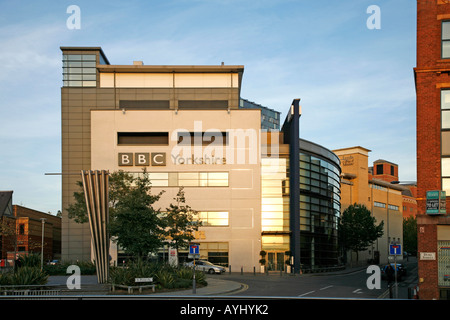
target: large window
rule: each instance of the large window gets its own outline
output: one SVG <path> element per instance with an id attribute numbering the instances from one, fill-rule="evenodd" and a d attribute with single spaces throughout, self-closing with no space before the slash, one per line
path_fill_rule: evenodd
<path id="1" fill-rule="evenodd" d="M 446 89 L 441 91 L 441 162 L 442 190 L 448 194 L 450 194 L 450 89 Z"/>
<path id="2" fill-rule="evenodd" d="M 118 132 L 118 145 L 169 145 L 169 136 L 168 132 Z"/>
<path id="3" fill-rule="evenodd" d="M 147 174 L 153 187 L 179 187 L 181 186 L 186 187 L 228 187 L 229 181 L 229 176 L 228 172 L 151 172 Z M 143 173 L 130 173 L 136 175 L 140 175 Z"/>
<path id="4" fill-rule="evenodd" d="M 96 87 L 96 54 L 63 54 L 63 86 L 68 87 Z"/>
<path id="5" fill-rule="evenodd" d="M 209 211 L 199 211 L 198 214 L 199 219 L 202 223 L 202 226 L 228 226 L 229 224 L 229 212 Z"/>
<path id="6" fill-rule="evenodd" d="M 450 21 L 443 21 L 442 24 L 442 31 L 441 35 L 442 45 L 442 57 L 443 59 L 450 58 Z"/>

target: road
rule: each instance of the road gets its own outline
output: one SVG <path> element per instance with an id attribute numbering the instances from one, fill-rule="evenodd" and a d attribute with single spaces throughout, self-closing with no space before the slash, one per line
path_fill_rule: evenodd
<path id="1" fill-rule="evenodd" d="M 241 275 L 240 273 L 224 274 L 215 276 L 239 282 L 244 284 L 244 289 L 234 293 L 235 296 L 252 296 L 259 297 L 263 296 L 292 297 L 323 298 L 356 299 L 390 299 L 387 281 L 381 279 L 381 285 L 380 289 L 369 289 L 367 285 L 367 280 L 371 273 L 367 273 L 367 268 L 363 267 L 359 269 L 346 270 L 338 273 L 328 273 L 293 275 L 274 273 L 267 275 L 250 273 Z M 404 263 L 407 267 L 408 273 L 405 278 L 398 282 L 398 299 L 408 299 L 408 287 L 414 286 L 417 282 L 417 260 L 409 257 L 409 261 Z M 392 298 L 396 297 L 395 287 L 392 292 Z"/>

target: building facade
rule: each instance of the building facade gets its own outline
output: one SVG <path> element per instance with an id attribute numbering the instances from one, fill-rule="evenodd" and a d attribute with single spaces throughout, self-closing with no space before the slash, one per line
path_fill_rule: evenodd
<path id="1" fill-rule="evenodd" d="M 253 102 L 246 99 L 241 98 L 239 107 L 245 109 L 257 109 L 261 110 L 261 129 L 272 130 L 280 130 L 280 118 L 281 112 L 272 109 Z"/>
<path id="2" fill-rule="evenodd" d="M 368 164 L 368 159 L 370 150 L 362 147 L 351 147 L 332 151 L 338 155 L 341 161 L 342 168 L 341 185 L 341 198 L 342 212 L 349 206 L 356 203 L 366 206 L 376 220 L 376 224 L 384 222 L 383 236 L 376 240 L 368 250 L 358 253 L 358 261 L 366 262 L 371 260 L 375 263 L 380 263 L 384 264 L 393 260 L 389 255 L 389 244 L 394 243 L 403 244 L 403 217 L 402 213 L 403 205 L 403 197 L 402 193 L 406 188 L 389 182 L 398 181 L 397 175 L 398 167 L 384 160 L 379 160 L 375 161 L 372 169 Z M 352 253 L 353 256 L 347 258 L 347 261 L 355 261 L 356 255 Z M 403 257 L 399 257 L 400 262 Z"/>
<path id="3" fill-rule="evenodd" d="M 20 255 L 27 255 L 31 253 L 39 253 L 43 252 L 44 261 L 61 258 L 61 217 L 56 216 L 28 208 L 17 205 L 13 205 L 12 199 L 13 191 L 0 191 L 0 219 L 1 227 L 0 250 L 0 258 L 2 261 L 1 266 L 13 265 L 13 261 Z M 45 222 L 43 227 L 42 218 Z M 42 252 L 42 241 L 44 245 Z"/>
<path id="4" fill-rule="evenodd" d="M 180 187 L 184 187 L 187 203 L 198 212 L 203 225 L 196 234 L 195 242 L 200 244 L 200 258 L 235 269 L 249 272 L 260 265 L 261 253 L 265 251 L 266 267 L 270 270 L 284 269 L 287 260 L 298 272 L 301 265 L 312 268 L 320 265 L 338 265 L 337 222 L 340 212 L 339 177 L 340 172 L 339 159 L 331 151 L 307 141 L 299 140 L 299 100 L 293 100 L 282 129 L 279 124 L 279 112 L 239 98 L 244 66 L 148 66 L 136 61 L 131 65 L 111 65 L 100 47 L 62 47 L 63 60 L 62 117 L 63 259 L 92 260 L 91 237 L 89 224 L 79 224 L 68 218 L 66 209 L 73 200 L 81 170 L 93 170 L 124 171 L 139 175 L 145 167 L 152 183 L 152 192 L 165 191 L 156 205 L 163 210 L 168 207 Z M 110 252 L 113 263 L 119 263 L 125 251 L 112 243 Z M 168 254 L 167 248 L 161 248 L 160 257 Z M 179 252 L 178 256 L 187 256 L 187 252 Z M 290 168 L 289 163 L 301 164 Z"/>
<path id="5" fill-rule="evenodd" d="M 447 0 L 425 1 L 417 0 L 417 40 L 416 65 L 414 71 L 416 91 L 417 141 L 417 202 L 418 210 L 417 214 L 418 234 L 418 255 L 420 299 L 450 299 L 450 282 L 448 276 L 448 268 L 450 268 L 450 239 L 450 218 L 449 214 L 432 215 L 426 213 L 427 191 L 446 191 L 447 196 L 446 201 L 447 213 L 449 208 L 450 182 L 450 52 L 450 4 Z"/>

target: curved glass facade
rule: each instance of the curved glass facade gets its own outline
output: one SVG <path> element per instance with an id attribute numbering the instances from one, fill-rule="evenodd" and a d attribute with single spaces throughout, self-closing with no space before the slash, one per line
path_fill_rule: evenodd
<path id="1" fill-rule="evenodd" d="M 340 260 L 339 257 L 340 253 L 338 245 L 338 225 L 340 214 L 340 162 L 337 156 L 330 151 L 320 146 L 311 143 L 305 140 L 300 140 L 300 211 L 301 263 L 303 268 L 306 269 L 334 266 L 338 265 Z"/>
<path id="2" fill-rule="evenodd" d="M 300 139 L 300 186 L 300 239 L 301 265 L 303 270 L 334 266 L 339 264 L 339 252 L 337 231 L 340 212 L 340 159 L 329 150 L 305 140 Z M 287 258 L 287 253 L 290 249 L 290 237 L 289 200 L 290 196 L 289 187 L 289 157 L 276 159 L 270 158 L 261 158 L 262 198 L 262 249 L 268 253 L 268 270 L 279 270 L 284 267 L 284 263 Z"/>

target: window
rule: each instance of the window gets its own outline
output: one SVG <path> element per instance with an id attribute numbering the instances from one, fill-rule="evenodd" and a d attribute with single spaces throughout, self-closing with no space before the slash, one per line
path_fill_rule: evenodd
<path id="1" fill-rule="evenodd" d="M 229 176 L 228 172 L 152 172 L 148 173 L 151 184 L 156 187 L 181 187 L 179 186 L 188 187 L 228 187 L 229 181 Z M 130 173 L 136 176 L 142 175 L 142 173 Z"/>
<path id="2" fill-rule="evenodd" d="M 24 235 L 25 233 L 25 226 L 24 224 L 20 224 L 19 227 L 19 235 Z"/>
<path id="3" fill-rule="evenodd" d="M 199 219 L 202 223 L 202 226 L 228 226 L 229 222 L 229 212 L 206 211 L 205 211 L 199 211 L 198 214 Z"/>
<path id="4" fill-rule="evenodd" d="M 63 86 L 68 87 L 96 87 L 96 54 L 80 54 L 76 55 L 70 54 L 63 54 Z"/>
<path id="5" fill-rule="evenodd" d="M 395 205 L 390 205 L 389 203 L 388 208 L 391 210 L 399 211 L 399 207 Z"/>
<path id="6" fill-rule="evenodd" d="M 450 58 L 450 21 L 443 21 L 442 24 L 442 31 L 441 35 L 442 45 L 442 49 L 441 54 L 443 59 Z"/>
<path id="7" fill-rule="evenodd" d="M 395 170 L 394 166 L 391 165 L 391 175 L 394 176 L 395 176 Z"/>
<path id="8" fill-rule="evenodd" d="M 168 132 L 118 132 L 118 145 L 169 145 L 169 136 Z"/>
<path id="9" fill-rule="evenodd" d="M 441 92 L 441 157 L 441 169 L 442 185 L 441 189 L 450 195 L 450 89 L 442 89 Z M 450 22 L 447 22 L 448 25 L 450 29 Z"/>
<path id="10" fill-rule="evenodd" d="M 376 166 L 376 174 L 383 174 L 383 165 L 381 164 L 377 165 Z"/>
<path id="11" fill-rule="evenodd" d="M 386 204 L 385 203 L 377 202 L 375 200 L 374 205 L 375 207 L 386 208 Z"/>
<path id="12" fill-rule="evenodd" d="M 187 146 L 196 145 L 209 146 L 207 145 L 217 146 L 221 146 L 228 145 L 228 138 L 226 132 L 177 132 L 178 140 L 177 145 L 183 145 Z"/>

